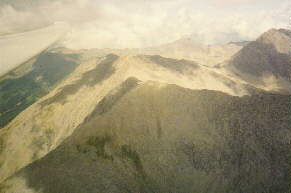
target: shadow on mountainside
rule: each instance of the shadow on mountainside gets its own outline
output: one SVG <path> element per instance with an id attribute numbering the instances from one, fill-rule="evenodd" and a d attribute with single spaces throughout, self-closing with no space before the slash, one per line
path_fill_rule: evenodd
<path id="1" fill-rule="evenodd" d="M 241 97 L 234 97 L 220 92 L 203 90 L 195 91 L 172 85 L 161 87 L 156 86 L 154 81 L 125 89 L 120 88 L 122 95 L 117 91 L 118 97 L 110 96 L 98 105 L 96 110 L 74 133 L 68 140 L 51 153 L 20 171 L 18 175 L 25 178 L 29 187 L 37 192 L 50 193 L 60 192 L 81 193 L 109 193 L 137 192 L 176 193 L 202 192 L 217 193 L 251 193 L 255 192 L 266 193 L 281 193 L 289 191 L 290 151 L 291 108 L 290 96 L 271 94 L 264 94 Z M 100 112 L 99 107 L 109 110 Z"/>

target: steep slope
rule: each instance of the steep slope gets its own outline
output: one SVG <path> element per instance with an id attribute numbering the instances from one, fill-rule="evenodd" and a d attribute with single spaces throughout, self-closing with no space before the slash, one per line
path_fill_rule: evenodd
<path id="1" fill-rule="evenodd" d="M 7 74 L 1 77 L 0 82 L 0 128 L 7 124 L 21 112 L 40 98 L 45 95 L 75 69 L 79 64 L 80 55 L 72 53 L 63 54 L 51 51 L 46 51 L 15 69 Z"/>
<path id="2" fill-rule="evenodd" d="M 176 84 L 186 88 L 195 89 L 201 89 L 218 90 L 232 95 L 236 95 L 240 96 L 249 94 L 257 90 L 245 82 L 238 79 L 233 79 L 226 75 L 212 68 L 203 66 L 195 62 L 186 60 L 178 60 L 169 58 L 165 58 L 158 55 L 138 55 L 136 56 L 127 56 L 125 61 L 130 67 L 128 72 L 128 76 L 134 76 L 143 81 L 151 80 L 166 83 L 172 84 Z"/>
<path id="3" fill-rule="evenodd" d="M 30 163 L 40 158 L 59 145 L 66 137 L 70 136 L 76 127 L 83 122 L 86 117 L 93 111 L 95 106 L 113 89 L 122 83 L 129 77 L 134 77 L 144 82 L 149 80 L 178 85 L 185 88 L 217 90 L 239 96 L 263 92 L 241 81 L 235 79 L 231 79 L 224 75 L 214 71 L 210 68 L 199 65 L 191 61 L 170 59 L 158 56 L 130 55 L 116 55 L 112 54 L 105 57 L 97 57 L 85 51 L 82 54 L 81 64 L 63 81 L 53 90 L 47 95 L 39 100 L 21 113 L 0 131 L 1 148 L 0 155 L 0 181 L 11 175 L 16 171 Z M 64 49 L 62 54 L 67 53 Z"/>
<path id="4" fill-rule="evenodd" d="M 290 31 L 282 29 L 278 30 L 274 29 L 271 29 L 258 38 L 256 41 L 251 42 L 248 44 L 236 54 L 232 57 L 227 66 L 229 69 L 245 80 L 254 84 L 271 89 L 290 93 L 291 90 L 289 82 L 290 80 L 290 73 L 291 63 L 289 55 L 291 44 L 290 37 L 291 39 Z"/>
<path id="5" fill-rule="evenodd" d="M 82 92 L 87 83 L 90 84 L 91 80 L 86 79 L 86 73 L 82 78 L 87 80 L 83 82 L 83 85 L 74 84 L 74 81 L 80 79 L 78 76 L 82 75 L 86 71 L 90 73 L 90 67 L 94 70 L 94 64 L 87 66 L 85 61 L 85 64 L 81 65 L 76 68 L 75 72 L 71 74 L 52 91 L 49 95 L 33 104 L 21 113 L 6 126 L 0 130 L 0 139 L 1 143 L 0 156 L 0 166 L 1 170 L 0 177 L 0 181 L 13 173 L 20 168 L 44 155 L 49 151 L 54 148 L 65 138 L 70 135 L 73 130 L 83 119 L 88 113 L 97 100 L 98 103 L 98 98 L 93 95 L 102 97 L 102 91 L 97 89 L 97 94 L 89 89 L 92 87 L 86 88 L 87 92 Z M 64 103 L 57 91 L 60 91 L 62 97 L 66 100 L 68 100 L 66 96 L 75 95 L 74 101 L 70 102 L 65 105 L 61 104 Z M 107 77 L 98 77 L 102 76 L 104 65 L 96 69 L 99 76 L 92 81 L 95 81 L 99 78 L 100 82 Z M 114 61 L 116 57 L 108 58 L 108 66 L 111 60 Z M 89 77 L 90 78 L 94 78 L 94 74 Z M 111 89 L 110 83 L 107 89 Z M 53 104 L 49 104 L 51 100 Z M 73 93 L 78 91 L 78 93 Z"/>
<path id="6" fill-rule="evenodd" d="M 151 81 L 143 83 L 134 78 L 129 78 L 119 87 L 110 92 L 104 99 L 99 102 L 85 120 L 65 142 L 42 159 L 28 166 L 1 184 L 1 191 L 7 193 L 21 192 L 26 193 L 57 193 L 67 192 L 74 193 L 109 193 L 136 192 L 147 193 L 151 192 L 164 193 L 172 192 L 177 193 L 202 192 L 209 193 L 254 193 L 283 193 L 289 190 L 288 182 L 290 158 L 291 114 L 290 96 L 283 95 L 265 94 L 246 96 L 241 98 L 228 95 L 221 92 L 204 90 L 196 91 L 175 86 Z"/>

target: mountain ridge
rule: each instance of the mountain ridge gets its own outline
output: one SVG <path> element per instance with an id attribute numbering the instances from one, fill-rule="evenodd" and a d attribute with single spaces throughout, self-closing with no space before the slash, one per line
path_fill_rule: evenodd
<path id="1" fill-rule="evenodd" d="M 241 97 L 231 96 L 219 91 L 199 90 L 186 89 L 178 86 L 149 81 L 136 85 L 136 79 L 129 78 L 127 82 L 133 81 L 133 87 L 124 93 L 118 102 L 111 102 L 119 92 L 113 92 L 106 97 L 105 102 L 100 103 L 106 110 L 100 110 L 99 106 L 94 107 L 97 112 L 92 113 L 61 145 L 46 156 L 24 168 L 1 184 L 3 189 L 6 193 L 24 191 L 49 193 L 58 192 L 117 192 L 186 192 L 200 191 L 209 192 L 252 192 L 256 190 L 262 192 L 283 192 L 288 189 L 287 171 L 288 165 L 288 150 L 290 138 L 290 109 L 289 96 L 270 94 L 265 94 Z M 199 183 L 194 181 L 199 178 Z M 276 127 L 276 133 L 272 132 Z M 73 181 L 79 183 L 69 183 Z"/>
<path id="2" fill-rule="evenodd" d="M 195 89 L 208 89 L 221 90 L 228 93 L 241 96 L 243 95 L 262 91 L 246 83 L 238 83 L 191 61 L 170 59 L 157 56 L 131 55 L 126 54 L 118 56 L 113 54 L 105 57 L 94 57 L 88 58 L 76 68 L 74 72 L 72 73 L 47 95 L 43 97 L 22 112 L 6 126 L 0 130 L 0 138 L 4 139 L 2 150 L 0 158 L 2 173 L 2 179 L 10 173 L 41 157 L 59 145 L 86 117 L 93 109 L 94 106 L 98 103 L 113 89 L 130 77 L 134 77 L 143 82 L 150 80 L 170 84 L 176 84 L 186 88 Z M 24 145 L 16 144 L 12 142 L 16 139 L 20 131 L 22 131 L 22 137 L 18 142 L 22 141 Z M 39 146 L 44 146 L 40 150 Z M 86 57 L 86 54 L 81 57 Z"/>
<path id="3" fill-rule="evenodd" d="M 288 76 L 285 71 L 289 66 L 285 51 L 287 45 L 278 45 L 288 36 L 288 31 L 270 30 L 256 40 L 247 44 L 228 60 L 220 65 L 212 66 L 202 64 L 196 61 L 166 57 L 156 54 L 150 55 L 128 51 L 114 50 L 72 50 L 65 48 L 55 48 L 41 55 L 0 81 L 12 80 L 19 82 L 30 73 L 39 70 L 31 79 L 37 83 L 41 80 L 52 83 L 50 89 L 25 108 L 10 122 L 0 130 L 0 190 L 13 193 L 24 190 L 30 192 L 44 191 L 43 193 L 84 191 L 117 192 L 123 191 L 134 192 L 169 192 L 172 184 L 175 192 L 227 192 L 227 188 L 236 192 L 251 192 L 257 187 L 264 192 L 287 189 L 285 172 L 288 159 L 284 153 L 290 153 L 287 148 L 290 135 L 289 102 L 290 98 Z M 43 69 L 52 68 L 53 76 L 61 72 L 61 76 L 45 78 Z M 54 65 L 40 59 L 47 56 L 59 56 Z M 97 185 L 90 184 L 86 172 L 94 179 L 105 179 Z M 56 182 L 45 177 L 51 172 L 56 172 Z M 193 183 L 194 174 L 200 177 L 204 184 Z M 71 62 L 63 72 L 59 66 L 64 61 Z M 129 169 L 124 180 L 117 171 L 128 171 L 124 168 Z M 274 76 L 275 80 L 265 80 L 264 73 Z M 82 181 L 78 182 L 77 171 L 83 171 Z M 58 172 L 52 163 L 63 163 L 57 166 L 63 173 Z M 92 173 L 93 169 L 100 171 L 105 177 Z M 234 165 L 226 155 L 236 157 Z M 266 144 L 279 151 L 274 152 L 266 148 Z M 90 166 L 96 161 L 104 167 Z M 153 158 L 160 165 L 156 167 L 149 157 Z M 162 182 L 161 173 L 165 174 L 166 184 Z M 218 182 L 216 178 L 226 179 L 225 183 Z M 74 165 L 84 160 L 85 166 Z M 262 171 L 262 176 L 255 174 L 255 170 Z M 277 171 L 273 179 L 270 170 Z M 246 163 L 240 166 L 241 156 Z M 215 182 L 211 190 L 207 189 L 211 185 L 211 181 Z M 10 97 L 17 92 L 5 93 Z M 177 163 L 182 163 L 181 168 L 176 168 Z M 270 158 L 275 155 L 279 158 L 274 160 Z M 226 164 L 219 163 L 220 157 Z M 158 160 L 160 152 L 163 160 Z M 64 168 L 72 166 L 72 171 Z M 183 177 L 181 171 L 190 178 Z M 226 177 L 221 171 L 229 173 Z M 70 180 L 74 181 L 77 185 L 72 185 Z M 56 183 L 56 188 L 49 183 Z M 62 183 L 60 177 L 66 179 Z M 133 181 L 132 186 L 127 181 Z M 106 184 L 111 184 L 109 190 Z M 171 158 L 178 162 L 171 162 Z M 67 56 L 78 57 L 74 59 Z M 276 127 L 276 132 L 271 131 Z M 107 175 L 106 168 L 110 171 Z"/>
<path id="4" fill-rule="evenodd" d="M 251 42 L 244 47 L 238 52 L 228 61 L 224 63 L 224 67 L 241 78 L 251 83 L 264 87 L 269 85 L 270 89 L 277 89 L 287 93 L 291 93 L 290 80 L 290 75 L 291 63 L 289 55 L 289 50 L 291 46 L 290 36 L 286 35 L 290 35 L 290 31 L 284 30 L 271 29 L 263 34 L 255 41 Z"/>

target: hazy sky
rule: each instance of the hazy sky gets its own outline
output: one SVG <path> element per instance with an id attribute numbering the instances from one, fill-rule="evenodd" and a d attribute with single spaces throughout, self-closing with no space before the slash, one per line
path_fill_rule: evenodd
<path id="1" fill-rule="evenodd" d="M 29 27 L 35 27 L 57 21 L 64 21 L 70 23 L 72 28 L 66 39 L 66 45 L 73 48 L 114 47 L 118 48 L 151 46 L 169 42 L 191 34 L 193 38 L 199 42 L 207 44 L 218 43 L 224 43 L 230 41 L 249 40 L 254 39 L 263 32 L 271 28 L 289 27 L 288 25 L 289 0 L 176 0 L 69 0 L 0 0 L 0 33 L 14 32 Z"/>

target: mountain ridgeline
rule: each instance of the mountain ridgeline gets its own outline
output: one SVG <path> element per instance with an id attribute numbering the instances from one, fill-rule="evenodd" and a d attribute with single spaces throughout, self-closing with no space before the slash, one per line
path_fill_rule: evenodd
<path id="1" fill-rule="evenodd" d="M 53 193 L 57 192 L 84 193 L 98 192 L 102 193 L 139 192 L 150 192 L 165 193 L 172 192 L 187 193 L 191 192 L 220 193 L 228 192 L 237 193 L 251 193 L 255 192 L 284 193 L 290 189 L 289 182 L 291 112 L 290 97 L 285 95 L 268 94 L 240 97 L 230 96 L 221 92 L 204 90 L 197 91 L 183 88 L 173 85 L 162 85 L 156 82 L 138 83 L 138 79 L 130 78 L 101 101 L 87 118 L 64 143 L 44 157 L 21 170 L 2 184 L 2 192 L 15 192 L 28 189 L 33 192 Z M 17 183 L 19 186 L 10 186 Z"/>
<path id="2" fill-rule="evenodd" d="M 2 77 L 0 81 L 0 147 L 0 193 L 168 193 L 286 193 L 290 192 L 291 152 L 291 98 L 288 50 L 290 42 L 290 32 L 286 30 L 273 30 L 265 33 L 255 41 L 236 43 L 206 48 L 197 48 L 189 41 L 183 40 L 159 47 L 140 50 L 113 50 L 109 49 L 71 50 L 64 48 L 55 48 L 43 53 Z M 168 56 L 177 48 L 182 49 L 172 58 Z"/>
<path id="3" fill-rule="evenodd" d="M 279 84 L 284 85 L 278 90 L 285 90 L 290 94 L 291 87 L 290 86 L 290 78 L 291 60 L 289 55 L 291 46 L 290 37 L 291 39 L 290 31 L 283 29 L 278 30 L 272 29 L 266 32 L 255 41 L 249 43 L 239 51 L 232 57 L 226 67 L 231 69 L 243 79 L 256 84 L 271 84 L 263 80 L 272 77 L 270 78 L 276 79 Z"/>

